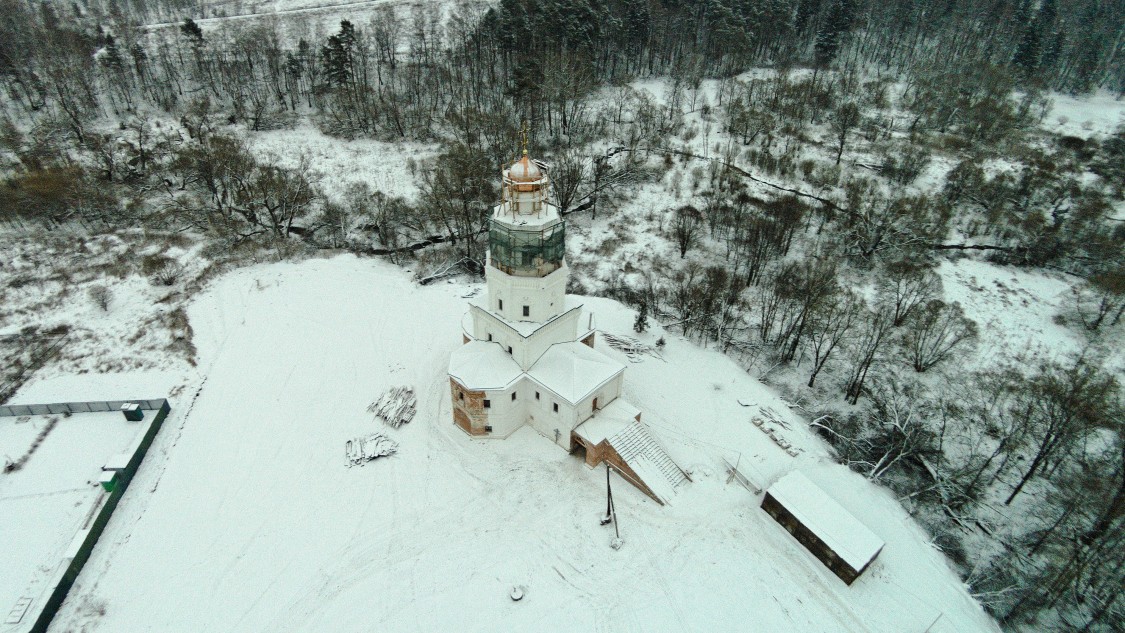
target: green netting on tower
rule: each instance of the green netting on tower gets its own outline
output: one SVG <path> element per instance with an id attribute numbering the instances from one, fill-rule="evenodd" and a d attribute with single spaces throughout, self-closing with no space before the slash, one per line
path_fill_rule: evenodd
<path id="1" fill-rule="evenodd" d="M 522 276 L 543 276 L 561 267 L 565 253 L 565 224 L 561 221 L 544 229 L 514 229 L 494 220 L 490 222 L 489 243 L 492 265 L 510 274 Z"/>

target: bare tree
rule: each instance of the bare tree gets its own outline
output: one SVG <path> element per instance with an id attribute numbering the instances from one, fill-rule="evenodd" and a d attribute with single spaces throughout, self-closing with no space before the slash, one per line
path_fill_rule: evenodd
<path id="1" fill-rule="evenodd" d="M 172 219 L 212 231 L 216 234 L 244 239 L 259 235 L 277 238 L 288 236 L 297 220 L 309 215 L 321 198 L 314 185 L 311 164 L 307 157 L 302 157 L 295 168 L 284 168 L 256 160 L 242 138 L 214 134 L 203 138 L 201 142 L 187 144 L 178 151 L 172 162 L 169 176 L 182 179 L 179 189 L 167 187 L 169 202 L 165 208 Z"/>
<path id="2" fill-rule="evenodd" d="M 107 286 L 101 284 L 97 284 L 90 287 L 87 292 L 88 296 L 95 306 L 99 308 L 103 311 L 108 311 L 109 306 L 112 301 L 113 293 Z"/>
<path id="3" fill-rule="evenodd" d="M 257 165 L 249 177 L 238 181 L 235 211 L 254 229 L 242 234 L 248 236 L 257 233 L 259 229 L 274 238 L 284 238 L 292 232 L 295 221 L 308 216 L 320 198 L 313 185 L 310 162 L 306 156 L 301 158 L 296 168 L 282 168 L 275 165 Z"/>
<path id="4" fill-rule="evenodd" d="M 1035 562 L 1027 578 L 1016 590 L 1016 599 L 1002 619 L 1006 622 L 1019 622 L 1050 610 L 1066 614 L 1069 625 L 1075 630 L 1089 631 L 1110 630 L 1123 614 L 1119 600 L 1125 584 L 1125 559 L 1120 555 L 1125 543 L 1125 446 L 1118 426 L 1112 445 L 1080 460 L 1055 478 L 1054 485 L 1046 491 L 1043 503 L 1037 505 L 1036 515 L 1038 527 L 1027 534 L 1026 544 L 1030 546 L 1024 556 Z"/>
<path id="5" fill-rule="evenodd" d="M 845 390 L 846 399 L 853 405 L 857 404 L 871 369 L 888 338 L 891 326 L 890 313 L 878 305 L 874 311 L 867 311 L 859 316 L 859 324 L 852 351 L 853 364 Z"/>
<path id="6" fill-rule="evenodd" d="M 836 109 L 835 113 L 830 118 L 830 125 L 835 137 L 837 144 L 837 152 L 835 164 L 839 165 L 848 135 L 854 128 L 858 126 L 861 120 L 861 115 L 858 107 L 853 101 L 847 101 Z"/>
<path id="7" fill-rule="evenodd" d="M 565 150 L 556 155 L 550 166 L 549 174 L 551 181 L 551 191 L 560 214 L 565 215 L 577 198 L 579 192 L 585 181 L 585 159 L 577 152 L 570 150 Z"/>
<path id="8" fill-rule="evenodd" d="M 779 330 L 775 343 L 780 352 L 780 361 L 787 362 L 793 360 L 796 356 L 803 338 L 810 330 L 814 314 L 821 306 L 831 302 L 839 291 L 836 262 L 826 258 L 807 258 L 797 262 L 792 262 L 781 267 L 772 282 L 773 291 L 782 298 L 778 312 Z"/>
<path id="9" fill-rule="evenodd" d="M 460 243 L 464 257 L 475 259 L 482 258 L 478 237 L 487 227 L 489 205 L 494 195 L 493 169 L 487 157 L 465 145 L 456 143 L 438 158 L 434 167 L 423 174 L 421 201 L 436 224 L 444 228 L 452 244 Z"/>
<path id="10" fill-rule="evenodd" d="M 847 210 L 840 219 L 843 244 L 846 250 L 867 260 L 880 253 L 896 253 L 900 256 L 932 243 L 946 234 L 950 217 L 949 208 L 924 195 L 885 196 L 872 181 L 864 179 L 853 179 L 844 185 L 847 202 Z"/>
<path id="11" fill-rule="evenodd" d="M 687 252 L 697 241 L 701 230 L 702 214 L 698 209 L 690 205 L 685 205 L 673 211 L 672 234 L 679 248 L 681 258 L 685 257 Z"/>
<path id="12" fill-rule="evenodd" d="M 981 492 L 991 486 L 1011 469 L 1027 443 L 1030 430 L 1027 416 L 1019 401 L 1026 388 L 1027 378 L 1014 367 L 997 367 L 959 376 L 949 390 L 958 393 L 960 408 L 956 423 L 958 428 L 950 434 L 955 438 L 956 448 L 946 451 L 951 487 L 947 503 L 955 510 L 981 496 Z"/>
<path id="13" fill-rule="evenodd" d="M 1034 454 L 1025 472 L 1005 502 L 1008 506 L 1049 459 L 1062 459 L 1076 443 L 1097 428 L 1111 427 L 1113 413 L 1120 410 L 1119 397 L 1119 386 L 1115 378 L 1081 355 L 1068 364 L 1045 363 L 1031 379 L 1020 408 L 1026 412 L 1031 430 Z"/>
<path id="14" fill-rule="evenodd" d="M 673 311 L 679 317 L 681 326 L 687 335 L 693 326 L 693 322 L 698 319 L 701 281 L 704 273 L 703 267 L 693 260 L 689 260 L 681 270 L 677 270 L 671 277 L 671 285 L 668 297 Z"/>
<path id="15" fill-rule="evenodd" d="M 812 314 L 808 343 L 812 350 L 813 366 L 807 386 L 813 388 L 815 379 L 827 363 L 830 356 L 849 333 L 862 306 L 862 300 L 851 291 L 843 291 L 833 300 L 822 303 Z"/>
<path id="16" fill-rule="evenodd" d="M 1108 318 L 1111 325 L 1117 325 L 1125 312 L 1125 268 L 1095 274 L 1081 286 L 1074 289 L 1077 311 L 1085 327 L 1092 331 L 1097 331 Z M 1092 297 L 1093 301 L 1088 300 Z"/>
<path id="17" fill-rule="evenodd" d="M 937 438 L 929 425 L 922 407 L 925 397 L 914 386 L 901 383 L 892 378 L 878 384 L 871 394 L 870 424 L 871 430 L 865 441 L 869 458 L 867 473 L 868 479 L 879 479 L 904 460 L 915 457 L 931 456 L 937 454 Z"/>
<path id="18" fill-rule="evenodd" d="M 913 368 L 918 372 L 924 372 L 946 359 L 955 350 L 971 343 L 976 339 L 977 333 L 976 323 L 964 316 L 963 310 L 958 303 L 949 304 L 934 298 L 912 314 L 907 323 L 906 343 Z"/>
<path id="19" fill-rule="evenodd" d="M 924 263 L 907 259 L 901 259 L 889 263 L 884 267 L 877 283 L 880 300 L 888 304 L 893 308 L 892 317 L 892 326 L 899 327 L 916 307 L 940 295 L 941 289 L 941 279 L 932 269 Z"/>

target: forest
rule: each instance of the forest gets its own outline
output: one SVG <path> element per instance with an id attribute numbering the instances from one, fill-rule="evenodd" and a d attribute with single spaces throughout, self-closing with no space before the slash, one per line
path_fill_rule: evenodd
<path id="1" fill-rule="evenodd" d="M 929 532 L 982 604 L 1007 630 L 1121 631 L 1125 624 L 1125 407 L 1121 387 L 1125 323 L 1125 126 L 1099 137 L 1043 131 L 1053 98 L 1125 97 L 1125 3 L 1121 0 L 942 0 L 935 2 L 852 0 L 502 0 L 497 3 L 379 4 L 352 15 L 296 13 L 226 21 L 223 7 L 176 1 L 82 0 L 71 3 L 0 0 L 7 17 L 0 26 L 0 241 L 11 254 L 49 246 L 69 263 L 84 258 L 98 236 L 165 241 L 191 251 L 206 267 L 154 252 L 97 272 L 120 279 L 137 274 L 186 296 L 225 266 L 341 248 L 412 266 L 421 281 L 483 271 L 488 215 L 497 197 L 498 167 L 514 158 L 523 126 L 550 173 L 555 202 L 573 226 L 609 226 L 615 234 L 596 243 L 587 229 L 571 292 L 610 296 L 636 308 L 638 332 L 654 319 L 683 336 L 719 349 L 785 395 L 850 468 L 886 486 Z M 1051 318 L 1080 344 L 1072 351 L 996 349 L 962 304 L 943 295 L 943 263 L 968 260 L 1066 280 L 1069 306 Z M 255 150 L 255 134 L 311 128 L 342 143 L 365 138 L 398 147 L 417 184 L 416 196 L 326 177 L 308 155 L 284 160 Z M 0 318 L 18 323 L 31 288 L 109 305 L 115 288 L 70 271 L 39 279 L 7 262 L 0 265 L 6 288 Z M 174 332 L 168 347 L 191 361 L 190 329 L 181 310 L 169 310 L 158 323 Z M 614 256 L 624 267 L 610 272 L 595 262 Z M 649 208 L 627 217 L 642 199 Z"/>

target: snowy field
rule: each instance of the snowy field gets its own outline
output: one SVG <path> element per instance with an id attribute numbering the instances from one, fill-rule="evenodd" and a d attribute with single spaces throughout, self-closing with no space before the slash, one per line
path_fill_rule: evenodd
<path id="1" fill-rule="evenodd" d="M 945 301 L 959 302 L 980 328 L 981 347 L 977 358 L 986 364 L 998 358 L 1010 358 L 1020 355 L 1032 358 L 1043 356 L 1057 360 L 1065 354 L 1080 352 L 1084 342 L 1076 332 L 1053 321 L 1051 317 L 1066 310 L 1073 301 L 1071 281 L 1061 274 L 1024 270 L 1013 267 L 996 265 L 967 258 L 954 261 L 942 261 L 936 270 L 942 278 Z"/>
<path id="2" fill-rule="evenodd" d="M 604 471 L 592 471 L 525 427 L 506 441 L 472 440 L 452 425 L 446 369 L 449 354 L 460 342 L 460 318 L 474 285 L 453 282 L 418 288 L 405 272 L 378 261 L 343 257 L 244 268 L 219 279 L 188 309 L 198 349 L 199 376 L 191 378 L 51 631 L 503 631 L 925 631 L 998 631 L 889 493 L 832 462 L 824 447 L 773 394 L 724 357 L 669 335 L 665 351 L 628 365 L 625 397 L 644 410 L 644 418 L 694 480 L 663 508 L 617 479 L 615 489 L 624 548 L 610 550 L 612 528 L 597 525 L 604 508 Z M 733 460 L 759 486 L 799 467 L 887 543 L 872 568 L 851 587 L 845 586 L 759 508 L 760 496 L 727 481 L 722 459 Z M 373 420 L 365 407 L 397 384 L 416 388 L 419 413 L 411 424 L 394 431 Z M 348 469 L 344 442 L 378 430 L 400 443 L 398 455 Z M 633 313 L 612 301 L 588 299 L 603 331 L 632 335 Z M 778 432 L 801 451 L 793 459 L 749 421 L 761 406 L 778 412 Z M 513 585 L 525 588 L 522 602 L 508 598 Z"/>
<path id="3" fill-rule="evenodd" d="M 1021 359 L 1025 362 L 1040 360 L 1062 361 L 1067 355 L 1093 353 L 1104 357 L 1104 366 L 1114 372 L 1125 372 L 1125 350 L 1111 334 L 1102 339 L 1087 340 L 1080 327 L 1066 327 L 1057 317 L 1074 318 L 1074 277 L 1051 271 L 1029 270 L 993 264 L 969 258 L 942 261 L 936 270 L 943 279 L 944 300 L 959 302 L 964 308 L 967 316 L 975 321 L 980 329 L 979 346 L 976 360 L 982 367 L 996 361 Z"/>
<path id="4" fill-rule="evenodd" d="M 283 167 L 296 167 L 302 157 L 307 157 L 315 168 L 318 183 L 326 192 L 339 196 L 350 184 L 361 182 L 368 184 L 373 191 L 379 191 L 389 196 L 400 196 L 412 200 L 417 198 L 419 191 L 417 184 L 421 178 L 420 171 L 411 172 L 409 162 L 412 158 L 419 168 L 421 162 L 434 158 L 439 152 L 438 146 L 415 143 L 389 143 L 367 139 L 344 140 L 328 136 L 311 126 L 307 125 L 293 130 L 281 130 L 253 133 L 247 137 L 255 153 Z"/>
<path id="5" fill-rule="evenodd" d="M 1092 94 L 1077 97 L 1059 93 L 1051 93 L 1052 107 L 1040 126 L 1045 130 L 1061 135 L 1067 135 L 1082 138 L 1103 140 L 1114 133 L 1116 129 L 1125 125 L 1125 101 L 1102 89 Z"/>

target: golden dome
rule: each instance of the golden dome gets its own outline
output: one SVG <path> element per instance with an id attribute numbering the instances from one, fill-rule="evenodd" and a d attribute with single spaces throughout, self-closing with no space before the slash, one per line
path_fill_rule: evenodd
<path id="1" fill-rule="evenodd" d="M 535 163 L 531 161 L 525 149 L 522 157 L 510 167 L 508 175 L 509 179 L 515 182 L 529 183 L 536 182 L 543 179 L 543 174 L 541 170 Z"/>

